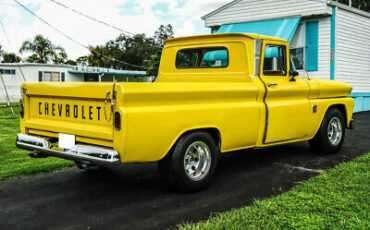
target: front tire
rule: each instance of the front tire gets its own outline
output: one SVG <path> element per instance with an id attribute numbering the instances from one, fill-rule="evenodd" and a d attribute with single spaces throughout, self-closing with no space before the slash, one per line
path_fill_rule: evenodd
<path id="1" fill-rule="evenodd" d="M 327 111 L 320 127 L 317 133 L 314 138 L 309 141 L 311 148 L 320 153 L 329 154 L 333 154 L 339 151 L 343 143 L 345 135 L 345 120 L 343 115 L 341 111 L 336 108 L 332 108 Z"/>
<path id="2" fill-rule="evenodd" d="M 181 192 L 195 192 L 205 187 L 210 181 L 215 171 L 217 163 L 217 157 L 219 149 L 211 135 L 209 133 L 202 131 L 197 131 L 183 135 L 176 143 L 166 157 L 158 162 L 158 166 L 159 172 L 164 182 L 170 189 Z"/>

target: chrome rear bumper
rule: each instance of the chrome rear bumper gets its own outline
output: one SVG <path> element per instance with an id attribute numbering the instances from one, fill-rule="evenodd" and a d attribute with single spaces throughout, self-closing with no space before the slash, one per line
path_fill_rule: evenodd
<path id="1" fill-rule="evenodd" d="M 78 161 L 92 164 L 102 166 L 107 166 L 120 163 L 120 158 L 118 152 L 114 150 L 82 145 L 75 145 L 70 149 L 56 150 L 58 149 L 52 149 L 49 141 L 43 138 L 27 135 L 21 133 L 17 135 L 16 146 L 19 148 L 33 151 L 39 155 L 47 157 L 52 156 L 70 160 Z"/>

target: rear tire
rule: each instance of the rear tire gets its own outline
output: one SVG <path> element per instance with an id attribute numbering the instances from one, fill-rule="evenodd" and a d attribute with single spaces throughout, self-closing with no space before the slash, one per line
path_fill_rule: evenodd
<path id="1" fill-rule="evenodd" d="M 319 129 L 314 138 L 309 141 L 310 147 L 314 150 L 320 153 L 327 154 L 333 154 L 339 151 L 343 143 L 345 135 L 345 120 L 343 115 L 341 111 L 336 108 L 330 108 L 326 113 Z"/>
<path id="2" fill-rule="evenodd" d="M 167 155 L 167 156 L 158 162 L 158 166 L 159 172 L 164 183 L 171 189 L 180 192 L 194 192 L 202 189 L 209 183 L 215 171 L 217 163 L 217 157 L 219 149 L 215 141 L 209 133 L 202 131 L 198 131 L 186 134 L 179 139 Z"/>

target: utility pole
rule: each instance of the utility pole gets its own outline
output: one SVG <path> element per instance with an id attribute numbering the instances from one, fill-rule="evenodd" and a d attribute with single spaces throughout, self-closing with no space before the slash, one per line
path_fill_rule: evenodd
<path id="1" fill-rule="evenodd" d="M 7 89 L 4 81 L 3 76 L 0 71 L 0 78 L 1 78 L 5 93 L 6 97 L 7 103 L 12 113 L 14 119 L 16 118 L 15 115 L 14 111 L 11 105 Z"/>

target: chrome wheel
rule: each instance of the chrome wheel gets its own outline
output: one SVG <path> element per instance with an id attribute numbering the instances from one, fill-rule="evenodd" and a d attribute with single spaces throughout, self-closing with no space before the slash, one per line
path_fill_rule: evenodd
<path id="1" fill-rule="evenodd" d="M 337 117 L 333 117 L 330 121 L 328 125 L 327 131 L 329 142 L 334 146 L 339 144 L 342 138 L 342 125 L 340 119 Z"/>
<path id="2" fill-rule="evenodd" d="M 192 180 L 194 181 L 198 181 L 203 179 L 208 173 L 210 169 L 211 163 L 211 155 L 210 150 L 207 144 L 201 141 L 196 141 L 189 145 L 189 146 L 186 150 L 184 157 L 184 167 L 186 175 Z"/>

